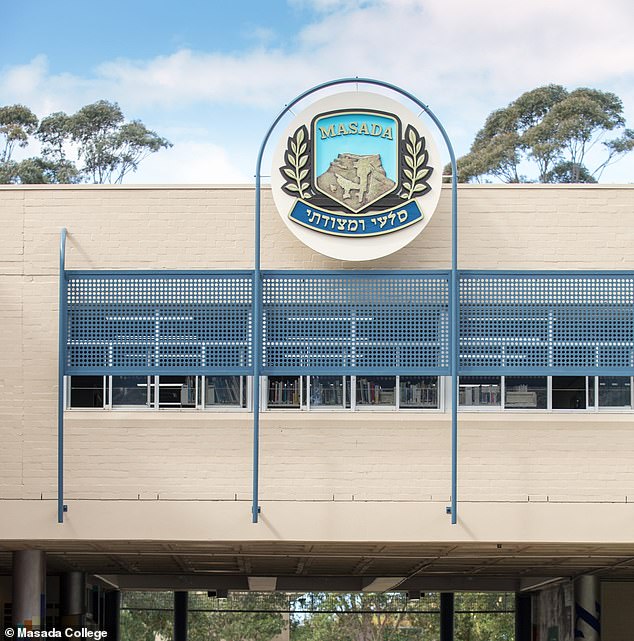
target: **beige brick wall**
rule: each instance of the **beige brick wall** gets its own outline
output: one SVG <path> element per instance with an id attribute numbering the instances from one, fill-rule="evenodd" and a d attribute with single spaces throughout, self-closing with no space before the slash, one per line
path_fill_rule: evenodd
<path id="1" fill-rule="evenodd" d="M 0 499 L 56 497 L 57 299 L 59 229 L 68 227 L 68 269 L 251 268 L 254 190 L 250 187 L 79 187 L 0 187 L 0 341 Z M 263 501 L 445 501 L 449 499 L 450 422 L 448 414 L 270 414 L 262 420 L 261 487 Z M 66 486 L 69 499 L 180 499 L 245 500 L 251 496 L 251 418 L 249 414 L 109 412 L 67 412 Z M 631 415 L 501 414 L 465 414 L 461 416 L 460 477 L 461 499 L 471 501 L 634 501 L 634 473 L 631 468 L 634 439 Z M 634 269 L 634 188 L 609 186 L 530 186 L 465 186 L 460 188 L 460 268 Z M 424 232 L 403 251 L 369 264 L 345 264 L 310 252 L 288 232 L 273 210 L 269 191 L 264 192 L 263 263 L 264 268 L 447 268 L 450 263 L 449 190 L 444 190 L 439 210 Z"/>
<path id="2" fill-rule="evenodd" d="M 435 414 L 339 413 L 292 414 L 271 412 L 261 420 L 261 464 L 260 491 L 262 500 L 377 501 L 448 501 L 450 492 L 450 423 L 448 415 Z M 68 498 L 83 499 L 119 498 L 136 499 L 250 500 L 251 494 L 252 421 L 249 415 L 175 412 L 142 413 L 73 411 L 67 415 L 66 490 Z M 510 418 L 504 414 L 463 413 L 460 417 L 460 499 L 471 501 L 579 501 L 634 502 L 634 472 L 631 465 L 634 443 L 631 415 L 523 414 Z M 54 491 L 44 495 L 54 499 Z"/>
<path id="3" fill-rule="evenodd" d="M 0 186 L 0 214 L 3 227 L 0 273 L 57 274 L 59 229 L 65 225 L 69 233 L 66 265 L 71 269 L 182 269 L 247 268 L 252 267 L 254 191 L 252 187 L 192 187 L 34 186 L 26 188 Z M 459 267 L 466 269 L 634 269 L 634 227 L 628 223 L 634 209 L 634 186 L 465 185 L 459 188 L 460 245 Z M 330 259 L 308 250 L 287 230 L 274 210 L 269 189 L 263 190 L 262 259 L 264 268 L 364 268 L 447 268 L 450 264 L 450 191 L 444 188 L 438 209 L 428 226 L 409 246 L 391 256 L 368 263 L 351 263 Z"/>

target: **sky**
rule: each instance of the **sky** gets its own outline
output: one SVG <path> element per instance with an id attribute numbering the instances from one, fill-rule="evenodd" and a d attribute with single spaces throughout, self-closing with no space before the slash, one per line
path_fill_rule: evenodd
<path id="1" fill-rule="evenodd" d="M 252 183 L 256 158 L 263 135 L 280 110 L 299 93 L 321 82 L 342 77 L 370 77 L 396 84 L 420 97 L 444 123 L 458 156 L 466 153 L 489 112 L 506 105 L 523 92 L 544 84 L 559 83 L 570 89 L 585 86 L 615 92 L 622 100 L 628 125 L 634 129 L 634 2 L 630 0 L 603 0 L 592 4 L 578 0 L 532 0 L 528 3 L 497 0 L 275 0 L 251 1 L 182 0 L 178 3 L 161 0 L 109 0 L 108 4 L 73 0 L 24 0 L 3 6 L 3 35 L 0 41 L 0 105 L 23 103 L 41 117 L 59 110 L 72 113 L 84 105 L 102 99 L 118 102 L 128 119 L 137 119 L 173 143 L 173 148 L 150 156 L 125 183 Z M 604 172 L 601 182 L 634 183 L 634 158 L 632 154 Z M 38 151 L 32 147 L 20 153 L 28 155 Z"/>

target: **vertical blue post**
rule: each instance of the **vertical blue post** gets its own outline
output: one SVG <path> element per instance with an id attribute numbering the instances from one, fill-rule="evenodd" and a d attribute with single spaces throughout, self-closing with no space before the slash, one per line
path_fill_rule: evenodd
<path id="1" fill-rule="evenodd" d="M 457 169 L 455 156 L 452 148 L 449 144 L 452 170 L 452 254 L 451 277 L 451 339 L 450 343 L 452 388 L 452 423 L 451 440 L 452 444 L 451 461 L 451 524 L 457 524 L 457 469 L 458 419 L 457 415 L 459 395 L 458 381 L 459 359 L 459 288 L 457 262 L 458 242 L 457 197 Z"/>
<path id="2" fill-rule="evenodd" d="M 457 261 L 457 249 L 458 245 L 457 228 L 457 170 L 455 156 L 450 139 L 442 124 L 430 108 L 412 94 L 393 84 L 372 79 L 355 77 L 332 80 L 315 86 L 299 95 L 285 106 L 273 122 L 264 137 L 258 155 L 256 167 L 254 281 L 253 330 L 254 422 L 253 451 L 253 503 L 252 508 L 253 522 L 257 523 L 260 510 L 258 493 L 259 487 L 259 421 L 260 389 L 259 380 L 262 357 L 262 292 L 260 255 L 261 183 L 261 166 L 263 154 L 271 134 L 284 115 L 301 100 L 322 89 L 345 84 L 365 84 L 386 88 L 409 99 L 423 110 L 432 120 L 440 131 L 449 153 L 452 171 L 452 257 L 450 303 L 451 316 L 450 339 L 450 349 L 452 384 L 452 404 L 451 507 L 447 509 L 451 514 L 452 525 L 457 523 L 457 443 L 458 437 L 457 424 L 459 348 L 458 344 L 459 316 L 458 299 L 459 295 Z"/>
<path id="3" fill-rule="evenodd" d="M 60 238 L 59 292 L 58 315 L 58 523 L 63 523 L 64 515 L 67 507 L 64 503 L 63 457 L 64 453 L 64 381 L 66 360 L 67 338 L 67 283 L 65 265 L 65 249 L 67 232 L 66 228 L 62 228 Z"/>
<path id="4" fill-rule="evenodd" d="M 253 346 L 252 350 L 253 366 L 253 473 L 252 506 L 252 523 L 258 523 L 259 505 L 259 425 L 260 403 L 260 369 L 262 349 L 262 321 L 261 298 L 262 294 L 260 241 L 261 195 L 261 178 L 260 174 L 263 146 L 258 157 L 256 173 L 255 212 L 254 256 L 253 305 Z"/>

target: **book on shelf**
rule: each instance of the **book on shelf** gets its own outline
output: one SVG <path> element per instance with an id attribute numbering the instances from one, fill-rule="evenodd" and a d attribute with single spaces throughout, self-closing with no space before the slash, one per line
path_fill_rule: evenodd
<path id="1" fill-rule="evenodd" d="M 299 383 L 297 379 L 293 379 L 292 381 L 288 380 L 282 381 L 271 381 L 269 388 L 269 404 L 283 406 L 299 406 Z"/>

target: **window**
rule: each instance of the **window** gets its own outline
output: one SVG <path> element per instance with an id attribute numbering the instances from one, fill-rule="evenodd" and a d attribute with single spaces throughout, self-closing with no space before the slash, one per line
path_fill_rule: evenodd
<path id="1" fill-rule="evenodd" d="M 249 379 L 245 376 L 163 376 L 73 376 L 67 378 L 67 396 L 69 408 L 150 408 L 154 409 L 213 408 L 248 408 Z"/>
<path id="2" fill-rule="evenodd" d="M 248 410 L 251 406 L 251 378 L 243 375 L 179 376 L 69 376 L 66 380 L 66 398 L 69 409 L 189 409 Z M 384 409 L 413 410 L 438 409 L 442 408 L 441 378 L 436 376 L 336 376 L 328 375 L 298 376 L 286 375 L 263 378 L 261 397 L 267 409 L 324 410 Z M 633 409 L 632 377 L 622 376 L 598 377 L 593 376 L 519 377 L 468 376 L 459 378 L 459 406 L 463 409 L 495 408 L 509 410 L 568 410 Z"/>
<path id="3" fill-rule="evenodd" d="M 112 376 L 112 407 L 152 407 L 154 400 L 154 386 L 151 382 L 153 378 L 145 376 Z"/>
<path id="4" fill-rule="evenodd" d="M 298 376 L 273 376 L 268 378 L 267 401 L 267 407 L 271 409 L 300 409 L 303 392 L 302 377 Z"/>
<path id="5" fill-rule="evenodd" d="M 310 405 L 311 409 L 344 408 L 350 408 L 350 391 L 349 378 L 340 376 L 310 376 Z"/>
<path id="6" fill-rule="evenodd" d="M 504 406 L 505 409 L 547 409 L 547 377 L 510 377 L 506 376 L 504 381 L 505 385 Z"/>
<path id="7" fill-rule="evenodd" d="M 501 377 L 471 376 L 459 378 L 459 406 L 470 407 L 501 407 Z"/>
<path id="8" fill-rule="evenodd" d="M 205 376 L 205 383 L 204 404 L 205 408 L 247 408 L 247 379 L 243 376 Z"/>
<path id="9" fill-rule="evenodd" d="M 69 395 L 70 407 L 79 408 L 103 408 L 107 404 L 106 391 L 107 391 L 105 378 L 102 376 L 73 376 L 69 378 Z"/>
<path id="10" fill-rule="evenodd" d="M 194 376 L 160 376 L 158 379 L 158 394 L 159 408 L 162 409 L 170 408 L 174 409 L 191 408 L 196 408 L 197 392 L 197 385 L 198 377 Z"/>
<path id="11" fill-rule="evenodd" d="M 554 376 L 552 379 L 552 409 L 586 409 L 588 405 L 593 406 L 594 377 L 576 376 Z M 588 379 L 592 380 L 590 395 L 588 388 Z"/>
<path id="12" fill-rule="evenodd" d="M 356 381 L 356 406 L 377 407 L 375 406 L 390 407 L 396 407 L 396 376 L 361 377 L 357 376 Z"/>
<path id="13" fill-rule="evenodd" d="M 420 409 L 431 408 L 435 409 L 439 408 L 439 377 L 405 376 L 399 376 L 399 407 L 402 409 Z"/>
<path id="14" fill-rule="evenodd" d="M 598 395 L 599 407 L 611 407 L 632 408 L 631 393 L 631 377 L 598 377 Z"/>
<path id="15" fill-rule="evenodd" d="M 345 376 L 315 375 L 313 376 L 272 376 L 267 378 L 265 397 L 267 409 L 297 409 L 313 411 L 327 410 L 412 409 L 439 409 L 441 396 L 440 391 L 440 378 L 436 376 Z"/>

